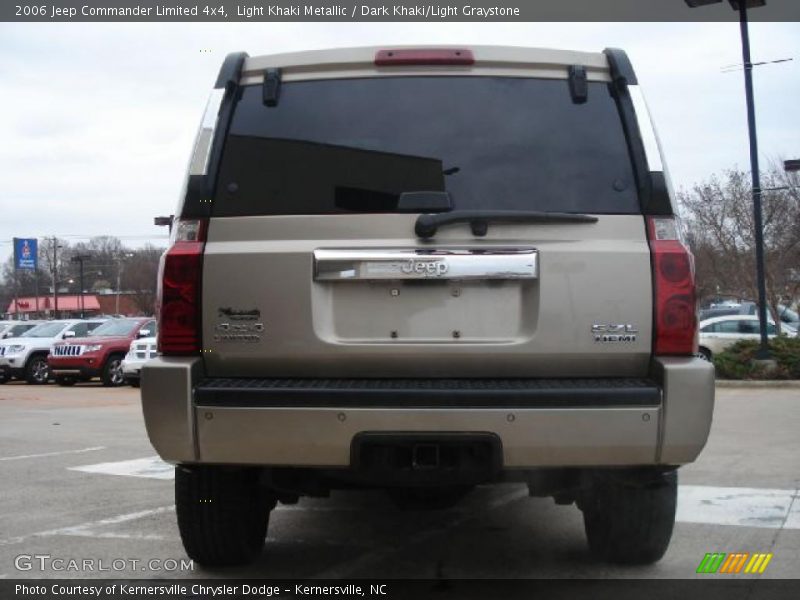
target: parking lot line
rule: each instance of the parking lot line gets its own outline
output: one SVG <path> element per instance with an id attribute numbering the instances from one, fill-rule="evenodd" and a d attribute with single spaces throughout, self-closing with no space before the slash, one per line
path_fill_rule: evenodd
<path id="1" fill-rule="evenodd" d="M 681 485 L 679 489 L 678 509 L 676 518 L 677 522 L 778 529 L 800 529 L 800 502 L 796 501 L 800 494 L 794 489 L 783 489 Z M 155 456 L 136 459 L 71 467 L 69 470 L 98 474 L 139 477 L 163 480 L 174 479 L 174 467 Z M 291 506 L 280 508 L 284 510 L 341 511 L 342 507 L 315 507 Z"/>
<path id="2" fill-rule="evenodd" d="M 71 454 L 78 454 L 101 450 L 105 449 L 105 446 L 96 446 L 81 449 L 52 452 L 36 454 L 22 455 L 4 457 L 0 457 L 0 461 L 10 461 L 34 458 L 50 457 Z"/>
<path id="3" fill-rule="evenodd" d="M 88 465 L 73 467 L 68 468 L 71 470 L 89 473 L 113 475 L 138 477 L 169 480 L 174 478 L 174 466 L 163 461 L 156 456 L 137 459 Z"/>
<path id="4" fill-rule="evenodd" d="M 175 510 L 175 505 L 169 505 L 156 508 L 118 515 L 94 521 L 87 522 L 72 526 L 42 531 L 0 540 L 0 546 L 10 545 L 23 542 L 32 538 L 65 535 L 75 535 L 85 537 L 129 537 L 124 534 L 108 534 L 108 532 L 98 532 L 96 528 L 123 523 Z M 139 537 L 134 539 L 152 539 Z"/>
<path id="5" fill-rule="evenodd" d="M 779 529 L 800 529 L 800 517 L 795 506 L 799 490 L 682 485 L 679 489 L 678 509 L 676 519 L 681 522 Z"/>

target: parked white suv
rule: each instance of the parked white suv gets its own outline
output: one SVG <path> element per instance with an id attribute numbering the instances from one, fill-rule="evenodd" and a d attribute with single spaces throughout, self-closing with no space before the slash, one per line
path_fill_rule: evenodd
<path id="1" fill-rule="evenodd" d="M 130 345 L 129 351 L 125 357 L 121 366 L 125 381 L 134 387 L 139 387 L 140 383 L 140 372 L 143 365 L 149 360 L 158 356 L 157 345 L 157 336 L 135 339 Z"/>
<path id="2" fill-rule="evenodd" d="M 103 319 L 82 320 L 74 319 L 48 321 L 33 328 L 18 337 L 5 339 L 0 344 L 0 382 L 4 383 L 13 378 L 25 379 L 29 384 L 46 384 L 50 375 L 47 359 L 51 346 L 57 341 L 73 337 L 84 337 L 104 321 Z"/>
<path id="3" fill-rule="evenodd" d="M 13 337 L 17 337 L 41 323 L 41 321 L 0 321 L 0 339 L 5 339 Z"/>

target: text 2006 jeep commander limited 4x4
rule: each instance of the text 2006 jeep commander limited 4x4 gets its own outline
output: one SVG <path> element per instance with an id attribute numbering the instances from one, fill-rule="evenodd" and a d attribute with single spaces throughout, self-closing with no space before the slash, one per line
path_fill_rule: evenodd
<path id="1" fill-rule="evenodd" d="M 501 47 L 342 49 L 258 57 L 228 55 L 222 67 L 190 160 L 187 184 L 162 265 L 159 334 L 161 357 L 148 362 L 142 373 L 143 410 L 150 439 L 161 457 L 176 464 L 177 519 L 187 553 L 201 565 L 237 564 L 253 559 L 263 548 L 270 509 L 278 502 L 349 486 L 385 487 L 400 505 L 438 507 L 453 504 L 474 485 L 513 480 L 528 483 L 531 493 L 581 508 L 590 549 L 602 559 L 625 563 L 656 561 L 668 547 L 675 516 L 678 466 L 695 460 L 708 439 L 714 393 L 713 366 L 696 357 L 694 264 L 678 232 L 671 190 L 635 75 L 622 50 L 589 53 Z"/>

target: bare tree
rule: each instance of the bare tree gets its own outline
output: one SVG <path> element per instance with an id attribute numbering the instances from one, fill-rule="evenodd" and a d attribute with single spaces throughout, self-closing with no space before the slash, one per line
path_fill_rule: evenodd
<path id="1" fill-rule="evenodd" d="M 753 299 L 757 298 L 753 207 L 749 173 L 730 169 L 721 178 L 714 176 L 708 181 L 695 185 L 690 192 L 682 191 L 678 196 L 687 230 L 689 243 L 695 256 L 699 294 L 701 298 L 713 295 L 727 295 Z M 800 194 L 797 189 L 798 175 L 785 173 L 780 167 L 772 166 L 768 172 L 762 174 L 765 269 L 768 308 L 776 316 L 779 304 L 791 305 L 796 302 L 800 293 Z"/>
<path id="2" fill-rule="evenodd" d="M 154 315 L 158 265 L 163 249 L 148 245 L 132 252 L 133 256 L 127 259 L 123 279 L 123 287 L 133 292 L 132 299 L 139 309 L 145 314 Z"/>

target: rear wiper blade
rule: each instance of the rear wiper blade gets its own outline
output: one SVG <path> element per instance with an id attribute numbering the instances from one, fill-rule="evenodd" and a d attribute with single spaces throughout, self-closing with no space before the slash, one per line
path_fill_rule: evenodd
<path id="1" fill-rule="evenodd" d="M 594 223 L 598 221 L 597 217 L 591 215 L 555 212 L 502 210 L 466 210 L 445 213 L 431 214 L 421 214 L 417 219 L 415 225 L 415 232 L 418 237 L 425 239 L 433 237 L 441 226 L 457 223 L 469 222 L 473 235 L 481 237 L 487 235 L 489 222 L 512 223 L 522 222 L 531 223 Z"/>

